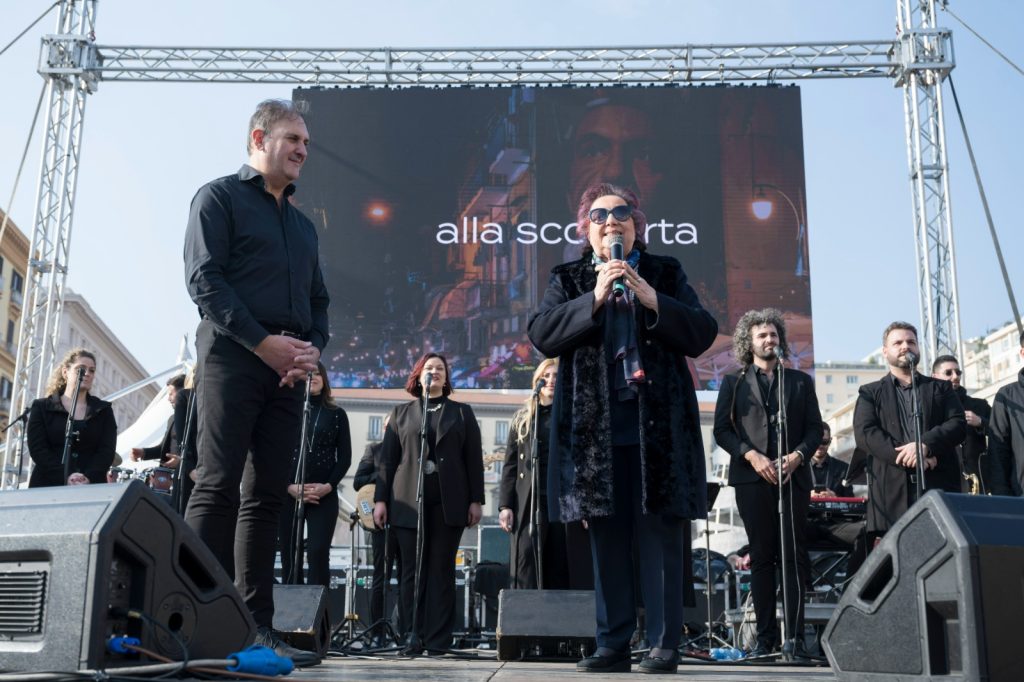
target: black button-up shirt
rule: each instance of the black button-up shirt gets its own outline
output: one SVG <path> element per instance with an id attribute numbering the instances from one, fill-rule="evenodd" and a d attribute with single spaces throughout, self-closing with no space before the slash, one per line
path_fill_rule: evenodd
<path id="1" fill-rule="evenodd" d="M 202 317 L 211 321 L 217 329 L 250 350 L 254 349 L 271 331 L 288 330 L 305 336 L 322 351 L 329 338 L 327 312 L 329 300 L 319 263 L 318 238 L 313 223 L 287 200 L 295 191 L 294 185 L 288 184 L 281 204 L 266 190 L 262 175 L 248 165 L 243 165 L 239 172 L 210 182 L 198 191 L 192 202 L 184 246 L 185 273 L 188 290 Z"/>

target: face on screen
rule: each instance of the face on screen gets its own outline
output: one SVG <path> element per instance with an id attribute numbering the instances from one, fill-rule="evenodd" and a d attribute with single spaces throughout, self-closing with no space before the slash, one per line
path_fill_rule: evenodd
<path id="1" fill-rule="evenodd" d="M 663 176 L 654 166 L 652 158 L 656 142 L 648 114 L 637 108 L 616 104 L 598 107 L 588 112 L 581 120 L 574 137 L 570 184 L 570 205 L 574 205 L 585 189 L 598 182 L 607 182 L 634 189 L 642 203 L 649 202 Z"/>

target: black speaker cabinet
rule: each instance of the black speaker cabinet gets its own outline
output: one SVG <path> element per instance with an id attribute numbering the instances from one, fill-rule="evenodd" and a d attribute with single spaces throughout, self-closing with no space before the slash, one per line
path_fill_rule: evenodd
<path id="1" fill-rule="evenodd" d="M 578 660 L 594 650 L 596 624 L 594 591 L 548 590 L 518 590 L 504 589 L 499 594 L 498 620 L 496 628 L 498 660 L 543 659 L 565 659 Z"/>
<path id="2" fill-rule="evenodd" d="M 946 494 L 933 490 L 907 511 L 873 551 L 847 587 L 823 634 L 823 648 L 839 680 L 957 680 L 977 682 L 1021 679 L 1020 627 L 1024 620 L 1024 498 Z"/>
<path id="3" fill-rule="evenodd" d="M 254 622 L 231 580 L 201 540 L 169 506 L 139 481 L 122 484 L 100 484 L 0 492 L 0 668 L 10 671 L 66 671 L 102 667 L 111 668 L 138 663 L 128 657 L 109 653 L 104 646 L 109 637 L 125 635 L 139 638 L 144 647 L 180 661 L 183 642 L 190 658 L 220 658 L 246 647 L 253 640 Z M 147 614 L 164 628 L 125 615 L 129 608 Z"/>
<path id="4" fill-rule="evenodd" d="M 273 594 L 274 607 L 273 628 L 286 642 L 297 648 L 314 652 L 323 657 L 329 647 L 331 630 L 327 611 L 328 601 L 326 588 L 320 585 L 287 585 L 275 584 Z"/>

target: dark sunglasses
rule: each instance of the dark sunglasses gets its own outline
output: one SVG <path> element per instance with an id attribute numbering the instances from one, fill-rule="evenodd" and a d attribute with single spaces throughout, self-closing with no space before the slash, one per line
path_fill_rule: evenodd
<path id="1" fill-rule="evenodd" d="M 963 370 L 956 368 L 958 369 L 948 369 L 942 372 L 942 376 L 951 376 L 954 374 L 958 376 L 963 376 Z"/>
<path id="2" fill-rule="evenodd" d="M 619 222 L 623 222 L 632 216 L 633 211 L 631 207 L 627 205 L 619 205 L 611 209 L 601 208 L 592 209 L 589 213 L 590 221 L 597 224 L 602 225 L 607 221 L 609 214 Z"/>
<path id="3" fill-rule="evenodd" d="M 823 445 L 828 445 L 832 442 L 832 438 L 823 438 L 820 444 Z"/>

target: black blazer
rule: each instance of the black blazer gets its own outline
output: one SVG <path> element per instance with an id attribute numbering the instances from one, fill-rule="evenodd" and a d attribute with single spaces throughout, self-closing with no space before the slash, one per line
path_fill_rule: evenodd
<path id="1" fill-rule="evenodd" d="M 438 470 L 444 520 L 448 526 L 463 527 L 467 526 L 469 505 L 473 502 L 484 504 L 482 448 L 480 430 L 472 409 L 469 405 L 448 399 L 441 410 L 434 453 Z M 416 399 L 394 408 L 382 442 L 381 462 L 375 492 L 375 502 L 383 501 L 389 504 L 388 520 L 394 527 L 417 528 L 416 486 L 417 482 L 422 402 Z"/>
<path id="2" fill-rule="evenodd" d="M 869 500 L 867 507 L 867 531 L 883 532 L 889 529 L 908 508 L 908 474 L 912 471 L 895 464 L 897 446 L 902 445 L 898 400 L 892 374 L 888 374 L 880 380 L 860 387 L 853 423 L 856 446 L 868 456 Z M 925 473 L 925 489 L 940 489 L 950 492 L 961 492 L 961 472 L 955 449 L 965 439 L 966 429 L 964 410 L 950 383 L 917 374 L 922 416 L 922 442 L 937 459 L 937 467 Z"/>
<path id="3" fill-rule="evenodd" d="M 768 453 L 768 417 L 757 381 L 756 367 L 750 365 L 737 374 L 726 375 L 720 388 L 714 419 L 714 435 L 717 443 L 731 455 L 728 484 L 733 485 L 752 483 L 763 480 L 744 457 L 747 451 L 754 449 L 763 454 Z M 804 454 L 805 464 L 795 470 L 792 480 L 801 490 L 809 490 L 811 486 L 809 466 L 811 456 L 817 449 L 823 436 L 823 427 L 813 381 L 810 376 L 801 371 L 787 368 L 784 372 L 788 452 L 798 451 Z"/>
<path id="4" fill-rule="evenodd" d="M 31 459 L 35 465 L 30 478 L 29 487 L 61 486 L 66 484 L 61 457 L 63 452 L 65 431 L 68 415 L 58 395 L 34 400 L 30 409 L 27 436 Z M 115 457 L 117 430 L 115 418 L 110 403 L 87 394 L 85 423 L 72 443 L 71 452 L 78 456 L 71 459 L 70 471 L 84 473 L 92 483 L 105 483 L 107 472 Z"/>

